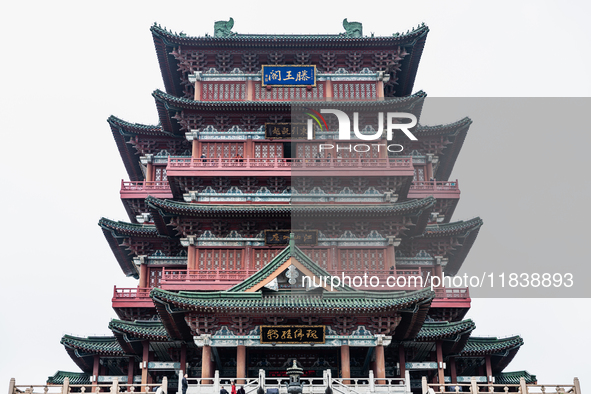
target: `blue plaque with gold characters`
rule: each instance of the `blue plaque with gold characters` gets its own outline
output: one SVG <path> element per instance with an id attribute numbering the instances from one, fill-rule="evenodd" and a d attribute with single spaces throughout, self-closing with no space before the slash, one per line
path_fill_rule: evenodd
<path id="1" fill-rule="evenodd" d="M 262 86 L 291 87 L 316 86 L 316 65 L 262 65 Z"/>

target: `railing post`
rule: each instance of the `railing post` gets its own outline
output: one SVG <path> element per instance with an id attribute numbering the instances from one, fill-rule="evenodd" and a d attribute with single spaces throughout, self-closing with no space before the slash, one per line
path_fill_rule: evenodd
<path id="1" fill-rule="evenodd" d="M 69 383 L 70 385 L 69 378 L 67 377 L 65 377 L 64 380 L 62 387 L 62 394 L 68 394 L 70 389 L 69 388 Z"/>
<path id="2" fill-rule="evenodd" d="M 405 381 L 406 391 L 407 393 L 411 393 L 412 391 L 411 389 L 410 374 L 409 370 L 405 370 Z"/>
<path id="3" fill-rule="evenodd" d="M 219 393 L 220 391 L 220 383 L 219 374 L 219 370 L 215 370 L 214 375 L 214 393 Z"/>
<path id="4" fill-rule="evenodd" d="M 375 392 L 375 384 L 374 375 L 374 371 L 370 369 L 369 372 L 369 390 L 371 393 Z"/>
<path id="5" fill-rule="evenodd" d="M 168 394 L 168 381 L 166 376 L 164 376 L 162 382 L 162 387 L 161 385 L 164 394 Z"/>
<path id="6" fill-rule="evenodd" d="M 581 394 L 580 383 L 578 377 L 575 377 L 573 382 L 575 389 L 575 394 Z"/>
<path id="7" fill-rule="evenodd" d="M 14 394 L 15 390 L 15 378 L 11 378 L 9 384 L 8 394 Z"/>
<path id="8" fill-rule="evenodd" d="M 118 378 L 114 378 L 114 379 L 110 388 L 110 392 L 115 394 L 119 392 L 118 382 Z"/>
<path id="9" fill-rule="evenodd" d="M 181 368 L 178 372 L 178 382 L 177 387 L 178 385 L 177 392 L 178 393 L 182 393 L 182 380 L 184 376 L 185 373 L 184 372 Z"/>
<path id="10" fill-rule="evenodd" d="M 422 378 L 421 384 L 422 382 L 422 394 L 428 394 L 428 388 L 427 379 L 424 375 Z"/>
<path id="11" fill-rule="evenodd" d="M 527 385 L 524 377 L 520 377 L 520 382 L 521 394 L 527 394 L 528 392 Z"/>
<path id="12" fill-rule="evenodd" d="M 259 369 L 259 387 L 264 390 L 265 390 L 265 370 L 263 369 Z"/>
<path id="13" fill-rule="evenodd" d="M 479 389 L 476 380 L 477 379 L 473 376 L 471 379 L 471 388 L 472 394 L 475 394 L 479 392 Z M 524 394 L 526 393 L 521 393 Z M 522 377 L 521 379 L 523 379 Z"/>

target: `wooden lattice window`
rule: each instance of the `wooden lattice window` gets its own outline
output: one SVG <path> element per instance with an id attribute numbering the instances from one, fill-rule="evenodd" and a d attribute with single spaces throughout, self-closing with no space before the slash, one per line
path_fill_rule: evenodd
<path id="1" fill-rule="evenodd" d="M 244 157 L 244 143 L 202 143 L 202 153 L 208 158 L 232 158 L 238 155 Z"/>
<path id="2" fill-rule="evenodd" d="M 333 85 L 333 95 L 335 99 L 372 99 L 377 98 L 376 86 L 375 82 L 367 83 L 369 82 L 347 82 L 349 83 L 339 82 L 340 83 L 335 82 Z"/>
<path id="3" fill-rule="evenodd" d="M 238 249 L 198 249 L 198 269 L 204 271 L 233 271 L 242 269 L 241 258 L 242 260 L 242 250 Z"/>
<path id="4" fill-rule="evenodd" d="M 154 287 L 160 287 L 161 280 L 162 276 L 162 269 L 160 268 L 151 268 L 149 271 L 149 287 L 153 288 Z"/>
<path id="5" fill-rule="evenodd" d="M 254 260 L 253 264 L 255 269 L 260 269 L 274 258 L 277 254 L 282 251 L 279 249 L 254 249 Z"/>
<path id="6" fill-rule="evenodd" d="M 341 271 L 366 271 L 381 270 L 385 269 L 384 267 L 385 249 L 340 249 L 340 259 L 339 263 Z"/>
<path id="7" fill-rule="evenodd" d="M 283 143 L 257 143 L 255 146 L 255 153 L 254 158 L 284 158 L 283 151 Z"/>
<path id="8" fill-rule="evenodd" d="M 211 101 L 238 101 L 246 99 L 246 86 L 244 82 L 237 83 L 235 82 L 207 82 L 202 84 L 202 100 Z"/>

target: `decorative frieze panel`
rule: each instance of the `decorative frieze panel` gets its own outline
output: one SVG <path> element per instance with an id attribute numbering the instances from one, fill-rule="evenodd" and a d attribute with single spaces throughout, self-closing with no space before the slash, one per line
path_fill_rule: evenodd
<path id="1" fill-rule="evenodd" d="M 369 99 L 373 99 L 377 98 L 377 91 L 375 82 L 367 82 L 369 83 L 357 82 L 353 83 L 335 82 L 333 85 L 333 97 L 336 99 L 347 99 L 352 100 Z"/>
<path id="2" fill-rule="evenodd" d="M 259 83 L 255 83 L 254 100 L 260 100 L 271 101 L 276 100 L 280 101 L 301 100 L 307 99 L 305 100 L 323 99 L 325 90 L 323 82 L 317 82 L 317 86 L 310 89 L 306 87 L 274 87 L 269 90 L 263 87 Z"/>
<path id="3" fill-rule="evenodd" d="M 202 85 L 202 100 L 207 101 L 240 101 L 246 99 L 246 84 L 243 82 L 204 82 Z"/>

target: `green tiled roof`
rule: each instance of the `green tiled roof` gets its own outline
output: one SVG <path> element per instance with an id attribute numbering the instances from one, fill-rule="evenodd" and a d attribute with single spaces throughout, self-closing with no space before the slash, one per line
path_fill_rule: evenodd
<path id="1" fill-rule="evenodd" d="M 242 282 L 229 289 L 228 292 L 242 292 L 254 286 L 264 280 L 286 261 L 292 256 L 315 275 L 318 277 L 325 277 L 330 276 L 330 274 L 313 261 L 296 246 L 290 244 L 261 269 Z M 354 290 L 348 286 L 340 286 L 335 288 L 337 291 L 348 290 Z"/>
<path id="2" fill-rule="evenodd" d="M 520 384 L 520 378 L 523 377 L 526 383 L 530 384 L 534 384 L 538 381 L 536 375 L 533 375 L 526 371 L 517 371 L 513 372 L 505 372 L 495 376 L 495 384 Z"/>
<path id="3" fill-rule="evenodd" d="M 476 327 L 474 322 L 469 319 L 457 322 L 449 322 L 445 321 L 441 322 L 425 322 L 416 337 L 416 340 L 423 341 L 453 337 L 455 337 L 460 334 L 464 334 L 473 331 Z"/>
<path id="4" fill-rule="evenodd" d="M 423 125 L 419 125 L 413 129 L 413 134 L 418 135 L 426 135 L 455 133 L 459 127 L 469 126 L 473 122 L 468 116 L 457 121 L 448 124 L 428 126 Z"/>
<path id="5" fill-rule="evenodd" d="M 58 385 L 62 385 L 66 376 L 69 380 L 69 383 L 74 385 L 85 384 L 90 384 L 90 375 L 83 373 L 62 371 L 58 371 L 52 376 L 48 377 L 47 384 Z"/>
<path id="6" fill-rule="evenodd" d="M 109 230 L 113 233 L 114 236 L 130 236 L 153 237 L 160 237 L 155 226 L 154 225 L 138 224 L 124 222 L 120 221 L 116 221 L 109 219 L 105 218 L 101 218 L 97 224 L 104 229 Z"/>
<path id="7" fill-rule="evenodd" d="M 446 236 L 459 235 L 471 230 L 476 229 L 482 226 L 483 222 L 479 217 L 477 217 L 470 220 L 465 221 L 461 221 L 443 224 L 428 225 L 424 232 L 424 237 L 433 237 Z"/>
<path id="8" fill-rule="evenodd" d="M 174 136 L 168 133 L 163 130 L 161 125 L 146 125 L 137 123 L 133 123 L 125 121 L 112 115 L 106 120 L 111 126 L 116 128 L 123 135 L 133 135 L 137 134 L 152 135 L 161 135 L 170 136 L 174 138 Z"/>
<path id="9" fill-rule="evenodd" d="M 68 335 L 64 335 L 61 340 L 60 343 L 68 348 L 90 354 L 113 355 L 126 355 L 115 337 L 89 337 L 85 338 L 72 336 Z"/>
<path id="10" fill-rule="evenodd" d="M 128 334 L 134 337 L 144 339 L 148 339 L 160 341 L 165 341 L 169 339 L 168 333 L 160 321 L 137 321 L 133 322 L 114 319 L 109 324 L 109 328 L 114 332 L 125 334 Z"/>
<path id="11" fill-rule="evenodd" d="M 523 339 L 519 336 L 510 337 L 499 339 L 495 337 L 473 337 L 469 338 L 464 348 L 460 354 L 462 356 L 487 355 L 498 353 L 517 348 L 523 345 Z"/>
<path id="12" fill-rule="evenodd" d="M 218 37 L 210 36 L 200 37 L 188 36 L 183 33 L 175 33 L 155 24 L 150 29 L 153 35 L 171 43 L 191 45 L 197 45 L 201 47 L 212 46 L 220 46 L 255 45 L 268 44 L 274 47 L 297 44 L 301 45 L 305 42 L 306 47 L 312 47 L 320 45 L 324 43 L 331 44 L 331 47 L 338 47 L 338 43 L 342 46 L 349 46 L 353 44 L 357 46 L 378 46 L 385 44 L 389 46 L 394 45 L 408 45 L 427 34 L 429 30 L 424 24 L 405 33 L 397 33 L 390 36 L 370 37 L 366 36 L 357 38 L 348 37 L 343 34 L 329 34 L 307 35 L 285 34 L 241 34 L 235 33 L 227 37 Z"/>
<path id="13" fill-rule="evenodd" d="M 156 101 L 164 104 L 166 109 L 177 108 L 210 110 L 223 109 L 247 109 L 266 108 L 273 107 L 290 111 L 294 105 L 305 107 L 313 107 L 318 104 L 318 101 L 303 102 L 281 101 L 276 100 L 270 101 L 264 101 L 260 100 L 252 101 L 198 101 L 191 99 L 182 97 L 178 97 L 156 89 L 152 94 Z M 331 106 L 337 108 L 351 108 L 368 107 L 377 109 L 382 108 L 391 109 L 392 105 L 404 105 L 404 109 L 411 110 L 415 104 L 421 107 L 423 99 L 428 95 L 423 91 L 419 91 L 410 95 L 402 97 L 388 98 L 381 100 L 349 101 L 335 101 L 331 102 Z"/>
<path id="14" fill-rule="evenodd" d="M 291 291 L 279 291 L 272 295 L 265 295 L 261 292 L 209 292 L 205 293 L 193 292 L 182 292 L 176 293 L 155 288 L 151 291 L 151 296 L 156 302 L 169 303 L 188 310 L 198 310 L 206 312 L 259 313 L 263 311 L 276 312 L 290 312 L 336 314 L 356 312 L 382 312 L 405 308 L 421 301 L 433 299 L 435 293 L 428 289 L 405 293 L 401 292 L 375 293 L 358 291 L 340 292 L 328 292 L 313 295 Z"/>
<path id="15" fill-rule="evenodd" d="M 145 201 L 150 207 L 167 213 L 196 215 L 211 214 L 223 214 L 240 215 L 263 214 L 267 213 L 300 215 L 324 213 L 332 213 L 349 215 L 358 213 L 379 215 L 390 214 L 403 214 L 416 212 L 431 206 L 435 204 L 436 199 L 430 196 L 423 199 L 410 200 L 405 202 L 386 204 L 322 204 L 296 205 L 278 204 L 266 205 L 222 204 L 224 205 L 188 203 L 159 199 L 152 196 L 148 196 Z"/>

